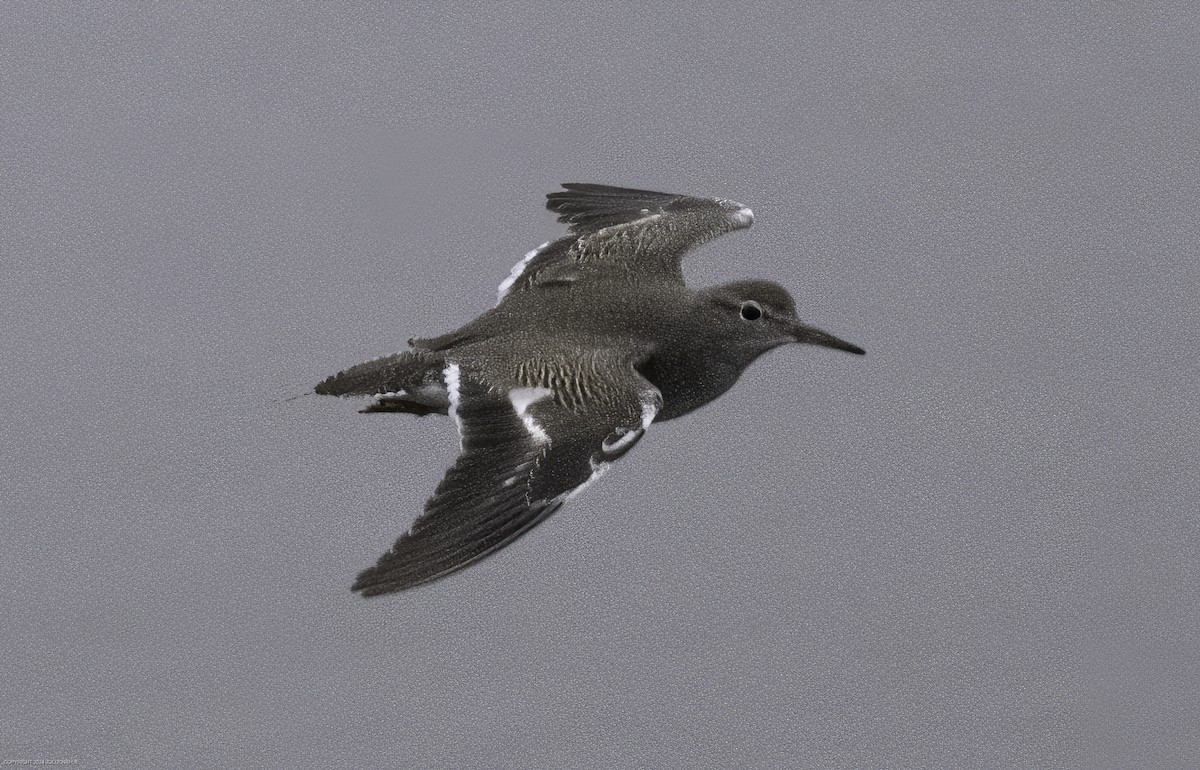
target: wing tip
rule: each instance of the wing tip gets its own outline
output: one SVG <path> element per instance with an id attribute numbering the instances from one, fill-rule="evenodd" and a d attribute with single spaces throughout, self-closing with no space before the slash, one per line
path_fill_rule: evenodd
<path id="1" fill-rule="evenodd" d="M 574 230 L 596 230 L 611 225 L 631 222 L 651 212 L 661 212 L 672 206 L 717 206 L 724 214 L 725 225 L 715 225 L 720 230 L 736 230 L 750 227 L 756 221 L 752 208 L 739 202 L 723 198 L 709 198 L 582 182 L 563 182 L 560 190 L 546 194 L 546 209 L 558 214 L 557 221 L 568 225 Z"/>
<path id="2" fill-rule="evenodd" d="M 418 572 L 415 576 L 411 574 L 405 576 L 401 574 L 404 570 L 402 565 L 395 564 L 385 566 L 378 564 L 359 572 L 350 590 L 357 593 L 364 599 L 407 590 L 433 581 L 454 571 Z"/>
<path id="3" fill-rule="evenodd" d="M 352 586 L 350 591 L 358 593 L 361 598 L 365 599 L 401 591 L 414 586 L 417 584 L 408 585 L 400 583 L 392 583 L 385 581 L 364 582 L 363 575 L 360 575 Z"/>
<path id="4" fill-rule="evenodd" d="M 674 201 L 687 197 L 670 193 L 581 182 L 566 182 L 560 184 L 563 189 L 546 194 L 546 208 L 558 215 L 557 221 L 567 225 L 575 233 L 593 232 L 610 226 L 632 222 L 652 212 L 659 212 Z"/>

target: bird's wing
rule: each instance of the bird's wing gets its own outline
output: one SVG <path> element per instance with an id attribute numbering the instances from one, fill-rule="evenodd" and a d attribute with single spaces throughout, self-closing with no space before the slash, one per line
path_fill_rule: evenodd
<path id="1" fill-rule="evenodd" d="M 604 372 L 604 393 L 583 391 L 573 395 L 543 387 L 519 388 L 503 393 L 475 382 L 453 362 L 446 367 L 445 380 L 461 435 L 462 453 L 425 506 L 425 511 L 375 566 L 361 573 L 353 587 L 366 597 L 401 590 L 445 576 L 501 549 L 540 523 L 602 473 L 638 441 L 661 407 L 661 393 L 627 363 L 613 365 Z"/>
<path id="2" fill-rule="evenodd" d="M 752 209 L 734 201 L 718 198 L 706 198 L 592 184 L 564 183 L 563 190 L 547 194 L 547 208 L 559 215 L 557 220 L 568 225 L 571 236 L 547 243 L 528 253 L 514 268 L 499 290 L 499 301 L 512 292 L 543 284 L 566 283 L 584 279 L 590 274 L 623 271 L 653 275 L 682 283 L 681 260 L 688 250 L 722 234 L 751 226 L 754 219 Z"/>
<path id="3" fill-rule="evenodd" d="M 666 235 L 673 236 L 672 244 L 682 251 L 724 233 L 751 226 L 753 219 L 753 212 L 741 203 L 719 198 L 707 198 L 593 184 L 565 183 L 562 190 L 547 194 L 547 208 L 558 215 L 558 221 L 568 225 L 571 233 L 583 237 L 614 228 L 621 232 L 640 231 L 647 237 Z"/>

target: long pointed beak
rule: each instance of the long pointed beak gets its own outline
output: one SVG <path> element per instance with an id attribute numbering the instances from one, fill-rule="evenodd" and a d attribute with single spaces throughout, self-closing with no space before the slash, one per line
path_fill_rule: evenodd
<path id="1" fill-rule="evenodd" d="M 819 329 L 797 322 L 793 330 L 796 342 L 803 344 L 810 344 L 827 347 L 859 355 L 864 355 L 866 350 Z"/>

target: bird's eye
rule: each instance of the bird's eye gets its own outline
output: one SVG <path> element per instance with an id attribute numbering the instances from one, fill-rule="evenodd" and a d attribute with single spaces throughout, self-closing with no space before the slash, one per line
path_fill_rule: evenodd
<path id="1" fill-rule="evenodd" d="M 742 303 L 740 310 L 740 315 L 742 319 L 749 321 L 758 320 L 762 315 L 762 309 L 758 302 L 750 300 Z"/>

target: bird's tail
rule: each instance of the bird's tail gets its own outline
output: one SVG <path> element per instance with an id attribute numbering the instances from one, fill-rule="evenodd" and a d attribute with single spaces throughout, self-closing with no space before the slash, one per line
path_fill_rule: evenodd
<path id="1" fill-rule="evenodd" d="M 380 358 L 353 366 L 327 378 L 315 387 L 314 393 L 318 395 L 353 396 L 374 396 L 376 400 L 360 411 L 367 412 L 406 412 L 421 414 L 446 411 L 447 402 L 442 374 L 444 362 L 440 355 L 421 350 L 411 350 Z"/>

